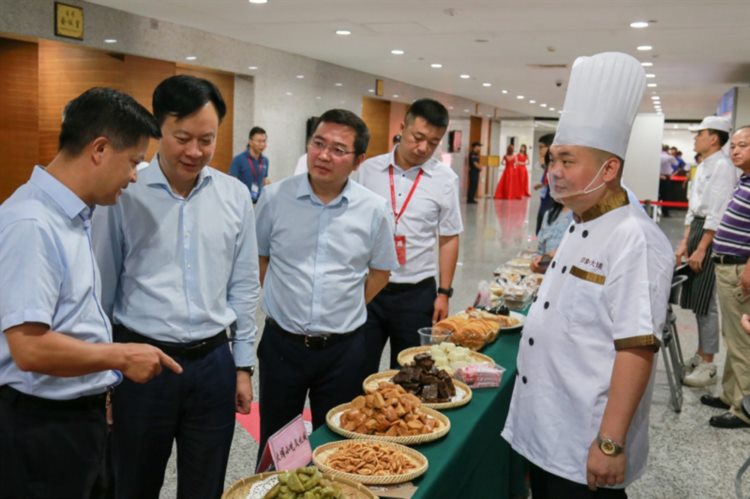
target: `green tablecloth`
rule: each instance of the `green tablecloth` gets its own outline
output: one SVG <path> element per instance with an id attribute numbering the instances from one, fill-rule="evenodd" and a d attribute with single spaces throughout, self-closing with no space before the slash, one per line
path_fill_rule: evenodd
<path id="1" fill-rule="evenodd" d="M 414 498 L 438 499 L 443 498 L 481 499 L 490 498 L 507 498 L 526 495 L 524 480 L 525 465 L 523 459 L 515 453 L 500 435 L 508 412 L 516 371 L 516 360 L 520 336 L 516 334 L 501 337 L 482 351 L 506 369 L 499 388 L 486 388 L 474 390 L 472 401 L 465 407 L 443 411 L 451 421 L 451 429 L 447 436 L 437 441 L 415 447 L 429 459 L 429 468 L 425 475 L 413 481 L 419 488 Z M 312 433 L 310 440 L 312 447 L 340 439 L 337 435 L 324 426 Z"/>

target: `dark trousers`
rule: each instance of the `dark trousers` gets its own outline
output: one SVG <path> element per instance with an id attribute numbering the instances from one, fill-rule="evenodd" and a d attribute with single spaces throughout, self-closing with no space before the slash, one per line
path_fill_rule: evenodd
<path id="1" fill-rule="evenodd" d="M 431 278 L 406 288 L 391 290 L 392 284 L 387 285 L 370 303 L 367 308 L 368 316 L 365 325 L 365 335 L 367 339 L 367 354 L 366 375 L 379 371 L 380 361 L 385 344 L 390 339 L 391 354 L 390 363 L 390 368 L 398 368 L 397 356 L 399 352 L 406 348 L 420 345 L 417 329 L 432 326 L 432 319 L 436 294 L 435 280 Z"/>
<path id="2" fill-rule="evenodd" d="M 467 200 L 471 202 L 475 201 L 476 192 L 478 187 L 479 180 L 480 170 L 469 166 L 469 182 L 468 187 Z"/>
<path id="3" fill-rule="evenodd" d="M 624 489 L 619 489 L 599 488 L 595 491 L 591 491 L 587 485 L 574 482 L 550 473 L 529 462 L 530 472 L 530 482 L 532 495 L 533 499 L 627 499 L 627 495 Z"/>
<path id="4" fill-rule="evenodd" d="M 670 180 L 668 176 L 660 176 L 659 185 L 658 195 L 659 201 L 664 201 L 668 190 Z M 669 217 L 669 209 L 665 207 L 662 207 L 661 212 L 663 217 Z"/>
<path id="5" fill-rule="evenodd" d="M 7 499 L 30 498 L 69 498 L 84 499 L 101 497 L 100 482 L 104 468 L 105 447 L 107 428 L 105 416 L 105 396 L 88 397 L 82 407 L 72 407 L 65 402 L 59 403 L 25 395 L 9 387 L 0 387 L 0 498 Z"/>
<path id="6" fill-rule="evenodd" d="M 236 369 L 229 347 L 226 343 L 198 358 L 173 357 L 183 367 L 183 373 L 178 375 L 167 369 L 146 384 L 137 384 L 126 379 L 114 391 L 112 405 L 113 409 L 112 452 L 117 499 L 158 499 L 167 463 L 175 440 L 177 444 L 177 473 L 178 477 L 177 498 L 218 499 L 223 493 L 225 473 L 235 425 Z"/>
<path id="7" fill-rule="evenodd" d="M 267 320 L 258 349 L 259 374 L 260 434 L 259 460 L 268 438 L 294 418 L 302 413 L 308 391 L 313 421 L 313 429 L 325 424 L 326 413 L 335 406 L 350 401 L 362 392 L 363 371 L 362 367 L 365 359 L 364 338 L 361 327 L 349 336 L 317 349 L 308 348 L 303 342 L 288 337 L 275 321 Z"/>

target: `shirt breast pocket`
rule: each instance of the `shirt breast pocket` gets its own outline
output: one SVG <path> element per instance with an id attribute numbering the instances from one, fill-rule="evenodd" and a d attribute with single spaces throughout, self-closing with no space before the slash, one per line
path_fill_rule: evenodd
<path id="1" fill-rule="evenodd" d="M 605 277 L 599 274 L 583 270 L 574 266 L 570 270 L 565 285 L 561 291 L 558 302 L 558 311 L 568 318 L 573 331 L 579 326 L 591 326 L 601 323 L 601 314 L 606 313 L 602 301 Z"/>

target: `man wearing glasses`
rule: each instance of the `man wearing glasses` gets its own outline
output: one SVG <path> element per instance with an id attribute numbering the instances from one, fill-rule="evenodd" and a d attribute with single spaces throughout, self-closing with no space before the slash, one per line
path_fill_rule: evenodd
<path id="1" fill-rule="evenodd" d="M 369 130 L 361 119 L 349 111 L 333 109 L 321 116 L 307 148 L 308 173 L 287 178 L 266 188 L 257 206 L 256 219 L 261 284 L 264 288 L 263 310 L 268 317 L 258 349 L 261 429 L 260 454 L 270 436 L 303 411 L 305 399 L 309 394 L 314 429 L 324 424 L 327 411 L 336 405 L 349 401 L 361 392 L 366 345 L 362 329 L 366 319 L 366 305 L 386 284 L 397 263 L 387 205 L 381 198 L 348 178 L 362 161 L 369 139 Z"/>
<path id="2" fill-rule="evenodd" d="M 449 298 L 453 295 L 452 282 L 459 251 L 459 235 L 463 229 L 459 203 L 459 179 L 452 169 L 433 156 L 444 135 L 449 123 L 448 110 L 440 103 L 431 99 L 419 99 L 408 108 L 402 126 L 402 139 L 392 152 L 369 159 L 359 169 L 359 183 L 386 199 L 394 219 L 394 241 L 400 268 L 392 273 L 390 280 L 384 290 L 368 307 L 368 317 L 365 329 L 368 345 L 367 372 L 378 372 L 382 350 L 390 337 L 391 346 L 390 367 L 397 368 L 397 354 L 405 348 L 419 345 L 418 328 L 430 326 L 448 316 Z"/>

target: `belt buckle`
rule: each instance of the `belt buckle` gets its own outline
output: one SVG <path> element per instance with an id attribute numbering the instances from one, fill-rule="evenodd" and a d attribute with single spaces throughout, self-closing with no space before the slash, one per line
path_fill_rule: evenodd
<path id="1" fill-rule="evenodd" d="M 203 347 L 207 345 L 209 341 L 205 340 L 196 344 L 189 346 L 185 348 L 185 351 L 188 352 L 194 351 Z"/>
<path id="2" fill-rule="evenodd" d="M 304 344 L 307 348 L 312 349 L 319 349 L 325 347 L 329 338 L 325 336 L 316 336 L 304 335 Z"/>

